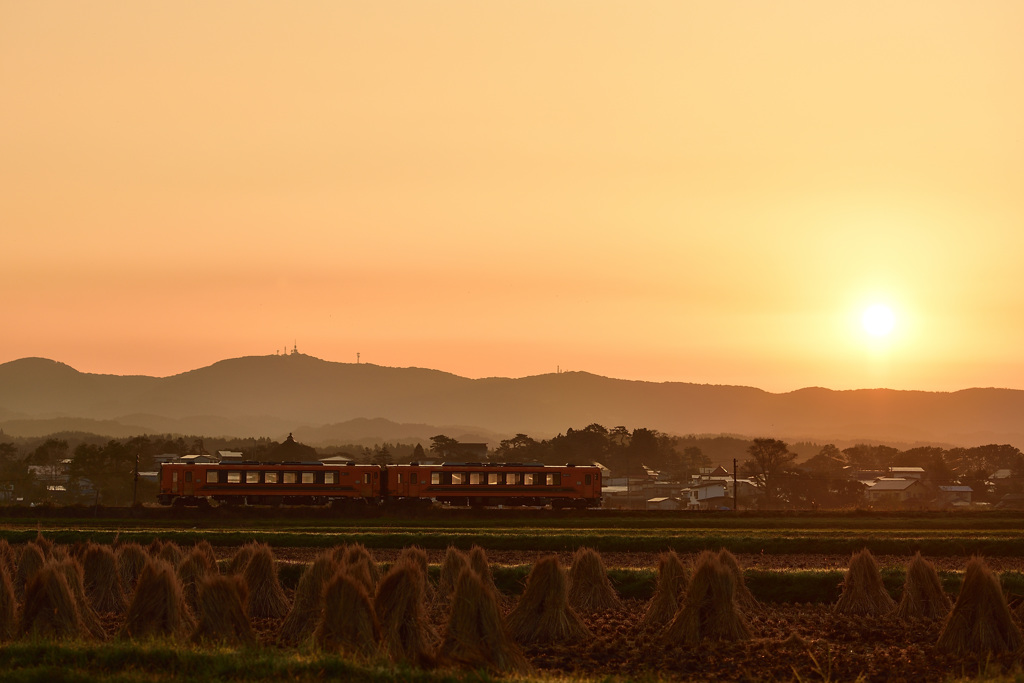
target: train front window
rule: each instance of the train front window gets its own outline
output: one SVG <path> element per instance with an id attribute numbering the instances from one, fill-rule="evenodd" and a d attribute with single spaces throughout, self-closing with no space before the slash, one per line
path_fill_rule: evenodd
<path id="1" fill-rule="evenodd" d="M 311 484 L 315 483 L 315 472 L 301 472 L 301 484 Z"/>
<path id="2" fill-rule="evenodd" d="M 274 484 L 278 483 L 279 477 L 277 472 L 266 472 L 264 476 L 265 476 L 264 481 L 269 484 Z"/>
<path id="3" fill-rule="evenodd" d="M 260 481 L 260 473 L 257 471 L 247 471 L 246 474 L 245 480 L 247 484 L 258 484 Z"/>
<path id="4" fill-rule="evenodd" d="M 213 484 L 218 483 L 219 479 L 217 471 L 213 470 L 207 470 L 206 475 L 206 482 Z"/>

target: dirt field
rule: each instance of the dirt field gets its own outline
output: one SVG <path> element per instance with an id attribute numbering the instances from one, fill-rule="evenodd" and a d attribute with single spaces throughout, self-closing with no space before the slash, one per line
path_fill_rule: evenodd
<path id="1" fill-rule="evenodd" d="M 846 617 L 833 614 L 831 604 L 767 604 L 747 616 L 754 639 L 738 643 L 710 642 L 697 648 L 687 648 L 665 641 L 659 632 L 643 631 L 639 625 L 647 604 L 641 600 L 628 600 L 621 609 L 581 615 L 594 637 L 581 646 L 528 646 L 523 649 L 538 674 L 596 677 L 619 676 L 634 678 L 648 677 L 678 680 L 851 681 L 861 677 L 869 681 L 938 681 L 1014 670 L 1020 661 L 1012 656 L 984 660 L 955 658 L 936 651 L 935 644 L 943 627 L 941 621 L 916 621 L 904 624 L 893 617 L 873 618 Z M 849 556 L 805 555 L 738 555 L 741 565 L 749 569 L 847 569 Z M 658 559 L 656 554 L 607 553 L 602 555 L 607 567 L 654 568 Z M 488 552 L 492 564 L 517 565 L 532 564 L 541 552 Z M 307 562 L 317 555 L 317 550 L 292 548 L 275 549 L 275 556 L 282 561 Z M 995 571 L 1024 571 L 1023 558 L 993 558 L 988 565 Z M 271 648 L 280 623 L 270 620 L 255 624 L 263 643 Z M 962 570 L 967 560 L 963 558 L 930 558 L 939 570 Z M 441 634 L 447 616 L 443 605 L 433 605 L 430 611 L 433 627 Z M 906 566 L 908 557 L 886 556 L 877 558 L 880 566 Z M 399 551 L 379 550 L 372 553 L 380 563 L 396 560 Z M 428 551 L 429 562 L 441 563 L 443 551 Z M 503 608 L 506 614 L 515 603 L 515 596 L 507 596 Z M 565 567 L 571 563 L 571 554 L 559 557 Z M 221 548 L 217 553 L 229 557 L 233 549 Z"/>

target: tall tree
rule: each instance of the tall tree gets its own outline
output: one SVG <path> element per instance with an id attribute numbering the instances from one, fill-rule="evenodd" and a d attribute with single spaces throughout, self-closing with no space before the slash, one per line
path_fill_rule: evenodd
<path id="1" fill-rule="evenodd" d="M 760 486 L 764 493 L 766 507 L 773 508 L 778 507 L 778 479 L 785 473 L 796 458 L 796 454 L 790 452 L 786 443 L 780 440 L 767 438 L 757 438 L 748 448 L 749 459 L 744 463 L 744 468 L 752 479 Z"/>

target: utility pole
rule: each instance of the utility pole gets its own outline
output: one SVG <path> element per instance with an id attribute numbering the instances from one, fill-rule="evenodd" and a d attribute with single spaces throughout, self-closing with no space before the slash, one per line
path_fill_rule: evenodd
<path id="1" fill-rule="evenodd" d="M 738 497 L 737 474 L 737 461 L 734 457 L 733 462 L 733 472 L 734 500 L 734 504 L 733 508 L 734 512 L 738 511 Z"/>
<path id="2" fill-rule="evenodd" d="M 139 478 L 139 454 L 137 453 L 136 455 L 133 474 L 133 505 L 133 509 L 137 503 L 137 490 Z"/>

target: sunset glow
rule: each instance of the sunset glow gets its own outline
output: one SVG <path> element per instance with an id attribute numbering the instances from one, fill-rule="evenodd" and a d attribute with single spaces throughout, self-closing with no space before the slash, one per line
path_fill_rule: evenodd
<path id="1" fill-rule="evenodd" d="M 807 386 L 953 390 L 975 386 L 1024 387 L 1024 297 L 1019 256 L 1024 252 L 1024 40 L 1024 4 L 1007 0 L 988 2 L 674 2 L 320 2 L 294 4 L 254 0 L 125 3 L 40 0 L 0 3 L 0 191 L 2 362 L 29 356 L 53 358 L 86 372 L 170 375 L 228 358 L 298 349 L 326 360 L 435 368 L 470 377 L 533 375 L 569 369 L 628 379 L 747 385 L 780 392 Z M 890 315 L 861 322 L 868 305 L 891 300 Z"/>

